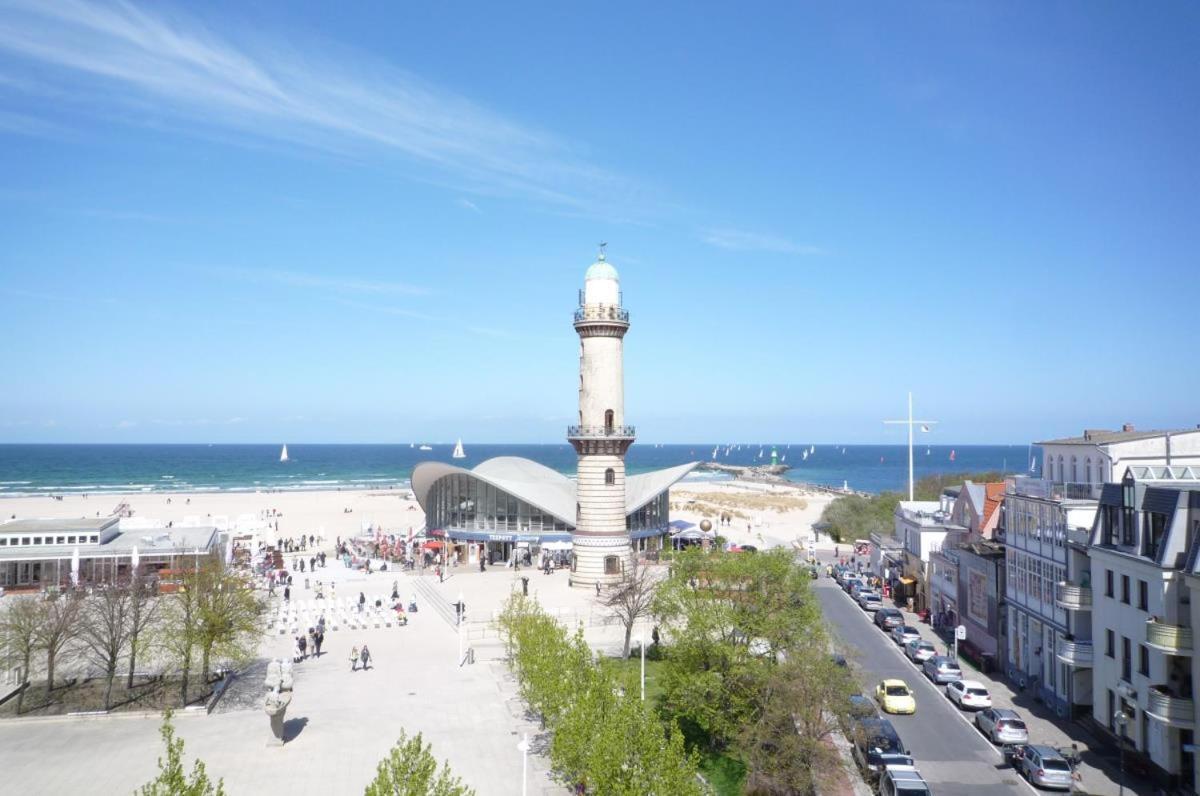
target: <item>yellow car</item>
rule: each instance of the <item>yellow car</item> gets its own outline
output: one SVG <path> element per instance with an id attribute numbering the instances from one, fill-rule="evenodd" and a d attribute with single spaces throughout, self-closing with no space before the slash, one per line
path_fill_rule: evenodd
<path id="1" fill-rule="evenodd" d="M 880 682 L 876 690 L 876 698 L 884 712 L 891 714 L 914 714 L 916 709 L 915 700 L 912 692 L 903 680 L 895 679 L 889 679 Z"/>

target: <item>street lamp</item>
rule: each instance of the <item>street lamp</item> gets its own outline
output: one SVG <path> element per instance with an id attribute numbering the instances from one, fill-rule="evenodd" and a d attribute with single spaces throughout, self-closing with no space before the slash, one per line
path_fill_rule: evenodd
<path id="1" fill-rule="evenodd" d="M 1120 772 L 1119 795 L 1123 796 L 1125 784 L 1125 735 L 1126 727 L 1130 719 L 1129 715 L 1122 710 L 1118 710 L 1114 714 L 1113 718 L 1119 729 L 1120 765 Z"/>

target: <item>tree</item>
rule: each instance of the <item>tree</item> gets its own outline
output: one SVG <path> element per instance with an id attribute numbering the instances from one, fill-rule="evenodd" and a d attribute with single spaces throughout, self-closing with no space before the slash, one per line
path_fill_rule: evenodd
<path id="1" fill-rule="evenodd" d="M 631 638 L 633 627 L 637 620 L 649 614 L 659 578 L 644 564 L 639 564 L 635 559 L 626 578 L 615 586 L 600 599 L 601 604 L 610 610 L 622 622 L 625 631 L 624 635 L 623 658 L 627 658 L 630 652 Z"/>
<path id="2" fill-rule="evenodd" d="M 447 763 L 443 763 L 440 770 L 429 745 L 424 744 L 421 733 L 410 739 L 402 729 L 400 736 L 386 758 L 379 763 L 376 778 L 366 787 L 365 796 L 474 796 L 474 791 L 463 784 L 459 778 L 453 776 Z"/>
<path id="3" fill-rule="evenodd" d="M 185 774 L 183 766 L 184 741 L 175 737 L 171 721 L 172 713 L 169 709 L 165 713 L 160 733 L 166 747 L 166 761 L 161 756 L 157 761 L 159 774 L 156 779 L 145 785 L 137 792 L 136 796 L 224 796 L 223 780 L 218 780 L 214 787 L 207 774 L 205 764 L 199 759 L 195 759 L 190 777 Z"/>
<path id="4" fill-rule="evenodd" d="M 79 634 L 86 655 L 105 672 L 106 684 L 104 699 L 104 710 L 110 709 L 112 689 L 118 666 L 130 643 L 131 592 L 129 588 L 123 585 L 112 584 L 96 588 L 83 603 Z"/>
<path id="5" fill-rule="evenodd" d="M 129 583 L 129 662 L 127 690 L 133 689 L 137 658 L 141 652 L 149 646 L 148 641 L 153 638 L 161 602 L 154 593 L 153 585 L 140 572 L 135 571 Z"/>
<path id="6" fill-rule="evenodd" d="M 201 616 L 201 595 L 203 580 L 198 570 L 184 575 L 177 589 L 161 597 L 161 620 L 157 626 L 158 631 L 157 638 L 158 644 L 178 666 L 181 674 L 180 695 L 181 703 L 186 706 L 188 702 L 188 688 L 194 655 L 200 638 Z"/>
<path id="7" fill-rule="evenodd" d="M 68 592 L 59 594 L 39 603 L 39 620 L 36 633 L 37 646 L 46 653 L 47 665 L 46 695 L 49 696 L 53 687 L 56 664 L 60 655 L 71 650 L 70 646 L 78 637 L 79 623 L 82 601 L 77 592 Z"/>
<path id="8" fill-rule="evenodd" d="M 263 604 L 240 576 L 217 560 L 204 565 L 195 580 L 199 588 L 197 643 L 202 655 L 202 676 L 205 682 L 209 680 L 211 660 L 214 654 L 239 664 L 255 656 L 263 631 L 260 620 L 265 609 Z"/>
<path id="9" fill-rule="evenodd" d="M 812 644 L 796 649 L 772 674 L 756 700 L 753 714 L 737 739 L 737 746 L 747 767 L 747 792 L 754 794 L 783 794 L 822 792 L 842 765 L 840 756 L 831 739 L 839 727 L 839 718 L 847 712 L 849 697 L 855 689 L 848 670 L 835 664 L 825 650 L 823 639 L 817 637 Z"/>
<path id="10" fill-rule="evenodd" d="M 41 610 L 34 598 L 9 597 L 6 602 L 3 613 L 0 613 L 0 640 L 6 648 L 15 652 L 21 659 L 21 668 L 22 684 L 28 684 L 33 654 L 38 648 L 38 632 L 41 622 Z M 17 695 L 16 713 L 20 715 L 23 703 L 24 688 Z"/>

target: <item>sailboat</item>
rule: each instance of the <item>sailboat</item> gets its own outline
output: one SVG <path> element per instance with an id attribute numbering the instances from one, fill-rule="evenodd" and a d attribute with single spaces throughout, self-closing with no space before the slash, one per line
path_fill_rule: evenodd
<path id="1" fill-rule="evenodd" d="M 714 447 L 714 448 L 711 455 L 714 462 L 717 458 L 718 454 L 718 447 Z"/>
<path id="2" fill-rule="evenodd" d="M 956 452 L 953 450 L 950 452 L 949 459 L 951 462 L 955 461 L 956 457 Z"/>
<path id="3" fill-rule="evenodd" d="M 452 458 L 456 459 L 460 459 L 465 458 L 465 454 L 462 443 L 461 438 L 459 438 L 456 443 L 455 447 L 452 454 Z"/>
<path id="4" fill-rule="evenodd" d="M 815 445 L 812 445 L 809 451 L 810 456 L 811 455 L 815 454 Z"/>
<path id="5" fill-rule="evenodd" d="M 433 450 L 432 446 L 431 446 L 424 444 L 419 447 L 419 450 L 424 451 L 429 451 Z"/>
<path id="6" fill-rule="evenodd" d="M 802 460 L 806 461 L 809 455 L 809 451 L 803 451 L 802 454 Z"/>
<path id="7" fill-rule="evenodd" d="M 930 455 L 931 451 L 929 446 L 927 446 L 927 448 L 926 455 Z"/>
<path id="8" fill-rule="evenodd" d="M 411 443 L 410 441 L 410 449 L 411 449 L 415 448 L 415 443 Z"/>
<path id="9" fill-rule="evenodd" d="M 282 447 L 279 462 L 288 462 L 289 460 L 288 452 L 286 443 Z"/>
<path id="10" fill-rule="evenodd" d="M 786 461 L 786 454 L 784 454 L 781 459 L 781 463 L 785 463 Z"/>

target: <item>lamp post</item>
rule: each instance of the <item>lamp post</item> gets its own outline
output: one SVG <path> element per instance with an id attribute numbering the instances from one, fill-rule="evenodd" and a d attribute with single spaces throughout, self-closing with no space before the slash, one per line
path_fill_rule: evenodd
<path id="1" fill-rule="evenodd" d="M 1119 794 L 1123 796 L 1125 784 L 1125 737 L 1126 727 L 1129 721 L 1130 716 L 1122 710 L 1117 710 L 1114 715 L 1113 718 L 1119 729 L 1119 736 L 1118 741 L 1120 749 L 1120 771 Z"/>
<path id="2" fill-rule="evenodd" d="M 645 634 L 643 629 L 640 636 L 641 676 L 640 674 L 641 686 L 641 700 L 645 702 Z"/>

